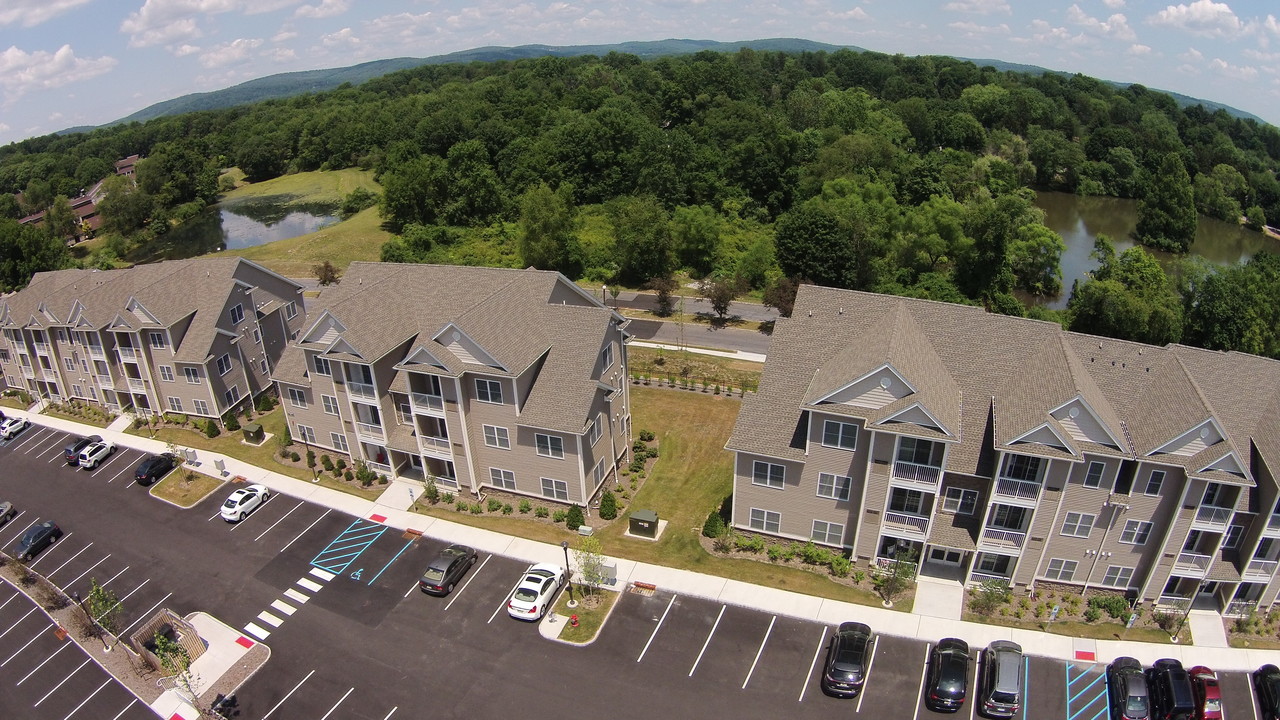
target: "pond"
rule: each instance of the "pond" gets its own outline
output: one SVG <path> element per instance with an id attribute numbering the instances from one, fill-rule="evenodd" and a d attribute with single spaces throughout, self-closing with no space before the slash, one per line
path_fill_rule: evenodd
<path id="1" fill-rule="evenodd" d="M 1067 248 L 1061 259 L 1064 292 L 1060 296 L 1035 298 L 1034 303 L 1055 309 L 1065 308 L 1073 281 L 1084 278 L 1087 272 L 1095 270 L 1099 263 L 1091 257 L 1095 240 L 1101 234 L 1109 235 L 1118 253 L 1134 245 L 1131 235 L 1137 226 L 1137 201 L 1108 197 L 1087 197 L 1061 192 L 1038 192 L 1035 204 L 1046 213 L 1045 224 L 1063 238 Z M 1262 250 L 1280 253 L 1280 240 L 1232 224 L 1201 216 L 1198 223 L 1197 234 L 1188 254 L 1202 257 L 1217 265 L 1228 265 L 1247 261 Z M 1158 251 L 1151 251 L 1170 272 L 1177 264 L 1178 256 Z"/>
<path id="2" fill-rule="evenodd" d="M 191 220 L 129 253 L 129 261 L 140 262 L 189 258 L 227 249 L 240 249 L 308 234 L 338 222 L 335 206 L 293 203 L 293 196 L 275 195 L 225 202 L 210 207 Z"/>

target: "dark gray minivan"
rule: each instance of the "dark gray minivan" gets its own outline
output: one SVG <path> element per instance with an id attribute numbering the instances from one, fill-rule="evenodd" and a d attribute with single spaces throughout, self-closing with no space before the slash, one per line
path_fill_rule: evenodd
<path id="1" fill-rule="evenodd" d="M 1158 660 L 1146 671 L 1148 687 L 1152 702 L 1152 720 L 1190 720 L 1194 717 L 1195 701 L 1189 674 L 1178 660 L 1166 658 Z"/>
<path id="2" fill-rule="evenodd" d="M 1021 699 L 1024 681 L 1024 665 L 1022 649 L 1019 645 L 1010 641 L 998 640 L 993 642 L 983 651 L 979 687 L 979 709 L 982 715 L 992 718 L 1012 718 L 1021 708 Z"/>

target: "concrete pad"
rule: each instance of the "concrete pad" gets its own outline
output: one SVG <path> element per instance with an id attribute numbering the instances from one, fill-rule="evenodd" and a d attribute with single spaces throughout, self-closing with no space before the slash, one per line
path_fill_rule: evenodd
<path id="1" fill-rule="evenodd" d="M 240 642 L 244 635 L 205 612 L 197 612 L 187 615 L 185 619 L 195 627 L 200 638 L 205 642 L 207 650 L 191 663 L 190 670 L 208 688 L 239 662 L 253 645 L 246 646 Z"/>
<path id="2" fill-rule="evenodd" d="M 185 720 L 199 720 L 201 716 L 200 712 L 185 699 L 181 695 L 178 691 L 171 689 L 166 691 L 154 702 L 149 706 L 158 716 L 167 720 L 178 718 Z"/>
<path id="3" fill-rule="evenodd" d="M 912 614 L 955 620 L 961 620 L 965 591 L 962 584 L 955 581 L 943 580 L 920 576 L 917 580 L 917 587 Z"/>
<path id="4" fill-rule="evenodd" d="M 814 616 L 821 607 L 821 598 L 782 590 L 757 586 L 729 579 L 725 583 L 718 599 L 722 602 L 739 606 L 759 609 L 765 612 L 800 618 L 809 618 Z"/>
<path id="5" fill-rule="evenodd" d="M 1187 622 L 1191 629 L 1192 641 L 1197 647 L 1222 648 L 1229 647 L 1224 624 L 1222 616 L 1218 612 L 1198 610 L 1191 610 L 1187 618 Z"/>
<path id="6" fill-rule="evenodd" d="M 407 510 L 412 507 L 416 499 L 420 499 L 426 490 L 421 482 L 393 478 L 376 502 L 379 507 L 398 510 Z"/>

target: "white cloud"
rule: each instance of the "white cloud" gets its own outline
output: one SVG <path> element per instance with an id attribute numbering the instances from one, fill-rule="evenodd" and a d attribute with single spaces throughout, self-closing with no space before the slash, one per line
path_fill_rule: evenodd
<path id="1" fill-rule="evenodd" d="M 1234 80 L 1251 81 L 1256 79 L 1258 75 L 1257 67 L 1234 65 L 1220 58 L 1215 57 L 1210 61 L 1208 66 L 1210 70 L 1220 75 Z"/>
<path id="2" fill-rule="evenodd" d="M 196 53 L 201 52 L 201 47 L 189 44 L 183 44 L 176 47 L 171 48 L 171 52 L 178 57 L 182 57 Z"/>
<path id="3" fill-rule="evenodd" d="M 58 87 L 74 82 L 86 80 L 107 73 L 117 64 L 117 60 L 109 56 L 94 58 L 80 58 L 76 56 L 70 45 L 64 45 L 55 52 L 40 51 L 28 52 L 12 46 L 0 54 L 0 88 L 4 88 L 8 100 L 14 99 L 30 91 Z"/>
<path id="4" fill-rule="evenodd" d="M 359 46 L 361 42 L 350 27 L 344 27 L 339 31 L 321 36 L 321 43 L 327 47 L 348 47 L 353 48 Z"/>
<path id="5" fill-rule="evenodd" d="M 1046 21 L 1037 18 L 1030 23 L 1033 33 L 1031 40 L 1033 44 L 1041 46 L 1046 45 L 1061 48 L 1068 48 L 1082 45 L 1092 42 L 1090 38 L 1083 33 L 1074 34 L 1065 27 L 1055 27 Z"/>
<path id="6" fill-rule="evenodd" d="M 33 27 L 86 3 L 92 0 L 6 0 L 0 8 L 0 26 L 18 23 L 25 27 Z"/>
<path id="7" fill-rule="evenodd" d="M 984 35 L 999 34 L 1006 35 L 1011 32 L 1010 27 L 1006 24 L 1001 24 L 994 26 L 987 26 L 965 21 L 967 22 L 953 22 L 948 24 L 948 27 L 968 34 L 977 35 Z"/>
<path id="8" fill-rule="evenodd" d="M 1194 35 L 1209 37 L 1233 37 L 1242 33 L 1247 29 L 1245 24 L 1234 14 L 1229 5 L 1211 0 L 1196 0 L 1189 4 L 1171 5 L 1147 19 L 1150 24 L 1167 26 L 1177 28 Z"/>
<path id="9" fill-rule="evenodd" d="M 349 9 L 349 4 L 348 0 L 322 0 L 319 5 L 303 5 L 298 7 L 293 14 L 297 17 L 316 18 L 322 18 L 333 17 L 344 13 Z"/>
<path id="10" fill-rule="evenodd" d="M 1200 51 L 1193 47 L 1188 49 L 1185 53 L 1179 54 L 1178 58 L 1183 61 L 1189 63 L 1198 63 L 1204 61 L 1204 55 Z"/>
<path id="11" fill-rule="evenodd" d="M 1125 6 L 1125 0 L 1104 0 L 1104 4 L 1109 8 L 1114 10 L 1121 8 Z"/>
<path id="12" fill-rule="evenodd" d="M 217 45 L 210 48 L 200 56 L 200 64 L 206 68 L 216 68 L 235 63 L 248 57 L 250 52 L 263 44 L 263 40 L 258 38 L 247 39 L 241 38 L 229 42 Z"/>
<path id="13" fill-rule="evenodd" d="M 1127 54 L 1137 56 L 1147 55 L 1151 53 L 1152 49 L 1150 46 L 1134 43 L 1126 51 Z"/>
<path id="14" fill-rule="evenodd" d="M 298 37 L 299 33 L 292 30 L 281 29 L 278 33 L 271 38 L 272 43 L 281 43 Z"/>
<path id="15" fill-rule="evenodd" d="M 844 20 L 850 20 L 865 21 L 871 17 L 860 7 L 855 7 L 848 11 L 836 13 L 832 13 L 828 16 L 833 19 Z"/>
<path id="16" fill-rule="evenodd" d="M 56 122 L 60 121 L 64 117 L 63 113 L 55 111 L 48 116 L 47 120 L 50 122 Z"/>
<path id="17" fill-rule="evenodd" d="M 1137 39 L 1136 34 L 1128 24 L 1125 15 L 1117 13 L 1110 16 L 1107 20 L 1103 21 L 1088 15 L 1076 4 L 1072 4 L 1067 11 L 1067 21 L 1078 25 L 1095 34 L 1123 41 L 1133 41 Z"/>
<path id="18" fill-rule="evenodd" d="M 12 128 L 8 125 L 2 122 L 0 122 L 0 133 L 6 132 L 7 131 L 11 129 Z"/>
<path id="19" fill-rule="evenodd" d="M 207 16 L 236 11 L 251 15 L 277 10 L 297 4 L 298 0 L 146 0 L 141 8 L 127 16 L 119 27 L 120 31 L 130 35 L 129 47 L 145 47 L 164 44 L 203 36 L 197 21 Z"/>
<path id="20" fill-rule="evenodd" d="M 293 49 L 285 48 L 272 48 L 263 52 L 262 56 L 276 63 L 285 63 L 296 59 L 297 55 Z"/>
<path id="21" fill-rule="evenodd" d="M 1012 10 L 1007 0 L 953 0 L 943 6 L 943 9 L 949 11 L 976 14 L 985 14 L 999 13 L 1010 14 Z"/>

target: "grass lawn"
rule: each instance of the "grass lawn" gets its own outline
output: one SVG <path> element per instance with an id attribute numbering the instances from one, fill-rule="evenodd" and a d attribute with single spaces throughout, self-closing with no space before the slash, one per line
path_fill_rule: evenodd
<path id="1" fill-rule="evenodd" d="M 1243 648 L 1273 650 L 1280 650 L 1280 641 L 1272 638 L 1244 637 L 1229 636 L 1229 646 L 1235 648 Z"/>
<path id="2" fill-rule="evenodd" d="M 28 403 L 23 403 L 19 398 L 11 396 L 0 396 L 0 406 L 24 410 L 28 409 L 29 405 Z"/>
<path id="3" fill-rule="evenodd" d="M 1018 620 L 1014 618 L 995 615 L 986 616 L 966 611 L 961 619 L 984 624 L 1043 631 L 1066 636 L 1107 640 L 1119 640 L 1167 644 L 1171 643 L 1169 634 L 1159 628 L 1139 626 L 1126 630 L 1123 623 L 1087 623 L 1076 621 L 1058 621 L 1052 622 Z M 1190 644 L 1192 640 L 1189 626 L 1183 628 L 1179 636 L 1181 644 Z"/>
<path id="4" fill-rule="evenodd" d="M 193 507 L 210 494 L 218 490 L 226 481 L 200 473 L 181 468 L 177 468 L 152 487 L 150 494 L 185 508 Z"/>
<path id="5" fill-rule="evenodd" d="M 579 600 L 578 607 L 568 608 L 570 592 L 562 593 L 552 610 L 558 617 L 556 622 L 565 624 L 559 636 L 560 640 L 577 644 L 587 644 L 595 639 L 617 600 L 620 593 L 608 590 L 596 590 L 596 597 L 599 601 L 599 606 L 590 608 L 581 600 L 584 596 L 583 585 L 573 584 L 573 597 Z M 569 626 L 570 616 L 577 614 L 579 626 L 575 627 Z"/>
<path id="6" fill-rule="evenodd" d="M 669 376 L 677 380 L 683 376 L 683 369 L 687 367 L 689 379 L 738 388 L 754 388 L 758 387 L 764 364 L 748 361 L 694 353 L 632 346 L 628 349 L 629 371 L 632 375 L 648 375 L 653 378 L 665 378 Z"/>
<path id="7" fill-rule="evenodd" d="M 305 172 L 285 175 L 262 182 L 238 184 L 236 189 L 223 195 L 219 202 L 234 202 L 245 199 L 285 195 L 292 196 L 295 202 L 308 203 L 338 204 L 351 192 L 359 187 L 379 193 L 380 188 L 373 178 L 373 172 L 356 168 L 349 168 L 341 170 Z M 235 170 L 236 176 L 242 178 L 243 174 Z"/>

